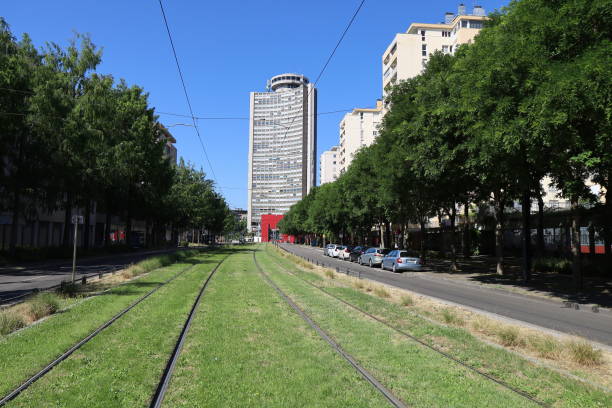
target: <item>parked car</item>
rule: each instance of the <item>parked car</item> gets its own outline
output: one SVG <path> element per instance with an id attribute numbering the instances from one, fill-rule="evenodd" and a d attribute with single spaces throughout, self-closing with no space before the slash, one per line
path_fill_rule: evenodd
<path id="1" fill-rule="evenodd" d="M 358 263 L 362 265 L 365 264 L 371 267 L 380 266 L 384 257 L 391 250 L 380 248 L 369 248 L 358 259 Z"/>
<path id="2" fill-rule="evenodd" d="M 330 254 L 332 256 L 330 257 L 339 258 L 339 254 L 345 249 L 345 246 L 341 245 L 335 245 L 333 249 L 330 250 Z"/>
<path id="3" fill-rule="evenodd" d="M 344 246 L 343 250 L 339 252 L 338 257 L 339 259 L 344 260 L 349 260 L 351 252 L 352 252 L 352 247 L 350 246 Z"/>
<path id="4" fill-rule="evenodd" d="M 394 272 L 398 272 L 406 270 L 421 270 L 421 261 L 420 257 L 416 254 L 410 251 L 404 250 L 392 250 L 384 257 L 381 266 L 383 270 L 388 269 Z"/>
<path id="5" fill-rule="evenodd" d="M 332 244 L 327 244 L 323 249 L 323 255 L 326 256 L 330 256 L 330 250 L 335 246 Z"/>
<path id="6" fill-rule="evenodd" d="M 367 248 L 362 246 L 356 246 L 352 248 L 352 250 L 349 255 L 349 260 L 352 262 L 358 262 L 359 257 L 365 252 Z"/>

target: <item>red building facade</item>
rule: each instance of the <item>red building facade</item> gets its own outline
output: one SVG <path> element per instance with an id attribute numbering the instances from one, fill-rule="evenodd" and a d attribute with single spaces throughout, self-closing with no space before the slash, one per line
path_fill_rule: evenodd
<path id="1" fill-rule="evenodd" d="M 296 237 L 284 234 L 280 234 L 277 227 L 278 223 L 284 216 L 280 215 L 265 214 L 261 216 L 261 228 L 262 242 L 269 242 L 275 239 L 277 239 L 283 242 L 287 242 L 294 243 Z"/>

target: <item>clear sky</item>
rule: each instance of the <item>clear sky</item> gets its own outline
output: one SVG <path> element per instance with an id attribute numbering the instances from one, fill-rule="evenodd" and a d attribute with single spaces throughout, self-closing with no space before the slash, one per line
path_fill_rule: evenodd
<path id="1" fill-rule="evenodd" d="M 196 116 L 249 118 L 249 91 L 264 91 L 267 78 L 281 73 L 292 72 L 304 74 L 314 81 L 360 0 L 225 0 L 221 1 L 165 0 L 164 5 L 194 111 Z M 14 34 L 29 33 L 35 44 L 41 46 L 48 40 L 65 45 L 74 32 L 89 33 L 94 43 L 103 48 L 103 61 L 97 72 L 125 79 L 131 84 L 138 84 L 150 93 L 150 103 L 157 111 L 184 114 L 188 111 L 157 0 L 21 0 L 2 2 L 0 13 L 8 22 Z M 381 95 L 381 55 L 396 33 L 405 31 L 411 22 L 441 22 L 445 11 L 456 12 L 459 0 L 366 0 L 363 8 L 318 85 L 318 109 L 320 113 L 362 107 L 372 107 Z M 248 120 L 199 120 L 199 126 L 219 187 L 232 207 L 247 208 Z M 175 126 L 170 129 L 176 138 L 178 154 L 213 176 L 192 127 Z M 344 113 L 319 115 L 317 163 L 321 152 L 338 143 L 338 124 Z M 469 11 L 475 3 L 482 5 L 488 12 L 507 4 L 508 0 L 465 1 Z M 160 121 L 167 126 L 179 123 L 191 123 L 189 118 L 160 115 Z"/>

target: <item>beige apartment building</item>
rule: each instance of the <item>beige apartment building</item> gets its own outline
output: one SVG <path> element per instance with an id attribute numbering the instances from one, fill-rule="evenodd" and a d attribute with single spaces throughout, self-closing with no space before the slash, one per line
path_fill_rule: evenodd
<path id="1" fill-rule="evenodd" d="M 339 176 L 339 146 L 334 146 L 329 150 L 323 152 L 320 157 L 320 185 L 321 185 L 335 181 Z"/>
<path id="2" fill-rule="evenodd" d="M 459 45 L 471 42 L 483 27 L 486 19 L 485 10 L 480 6 L 474 6 L 472 13 L 468 15 L 466 5 L 460 4 L 456 15 L 447 11 L 444 23 L 437 24 L 423 23 L 412 23 L 405 33 L 398 33 L 385 51 L 382 57 L 382 75 L 383 96 L 385 99 L 391 87 L 397 84 L 402 80 L 410 79 L 420 74 L 426 65 L 430 55 L 439 50 L 445 53 L 453 54 Z"/>
<path id="3" fill-rule="evenodd" d="M 339 173 L 343 174 L 348 168 L 358 150 L 365 146 L 371 145 L 378 136 L 379 126 L 382 120 L 383 102 L 378 100 L 375 108 L 356 108 L 351 112 L 346 114 L 340 123 L 339 128 Z"/>

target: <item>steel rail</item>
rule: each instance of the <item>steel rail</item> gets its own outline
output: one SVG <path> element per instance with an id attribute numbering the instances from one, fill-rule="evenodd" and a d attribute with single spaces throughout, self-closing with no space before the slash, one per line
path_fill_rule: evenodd
<path id="1" fill-rule="evenodd" d="M 163 282 L 159 285 L 134 302 L 100 326 L 84 338 L 71 347 L 69 349 L 31 377 L 0 400 L 0 408 L 18 396 L 22 392 L 35 382 L 42 377 L 84 345 L 123 316 L 160 289 L 185 273 L 193 269 L 197 264 L 179 272 L 169 279 Z"/>
<path id="2" fill-rule="evenodd" d="M 355 310 L 384 325 L 401 335 L 412 340 L 425 347 L 433 351 L 483 377 L 510 391 L 519 395 L 542 407 L 549 407 L 551 406 L 537 399 L 528 393 L 492 376 L 491 375 L 472 366 L 445 352 L 438 349 L 382 319 L 343 299 L 316 285 L 309 281 L 302 278 L 293 272 L 287 269 L 275 260 L 273 260 L 281 269 L 295 277 Z M 285 249 L 288 253 L 292 253 Z"/>
<path id="3" fill-rule="evenodd" d="M 218 263 L 208 276 L 199 292 L 182 329 L 176 343 L 172 353 L 167 363 L 150 405 L 151 408 L 159 408 L 162 404 L 178 359 L 182 350 L 185 339 L 200 303 L 202 297 L 210 281 L 215 273 L 221 265 L 230 255 L 228 255 Z"/>
<path id="4" fill-rule="evenodd" d="M 284 292 L 277 286 L 263 270 L 258 263 L 255 252 L 253 252 L 253 257 L 255 265 L 265 280 L 291 307 L 304 320 L 339 354 L 353 366 L 370 384 L 386 398 L 389 403 L 397 408 L 407 408 L 408 406 L 398 398 L 363 367 L 359 363 L 355 358 L 348 353 L 324 330 L 311 318 Z"/>

